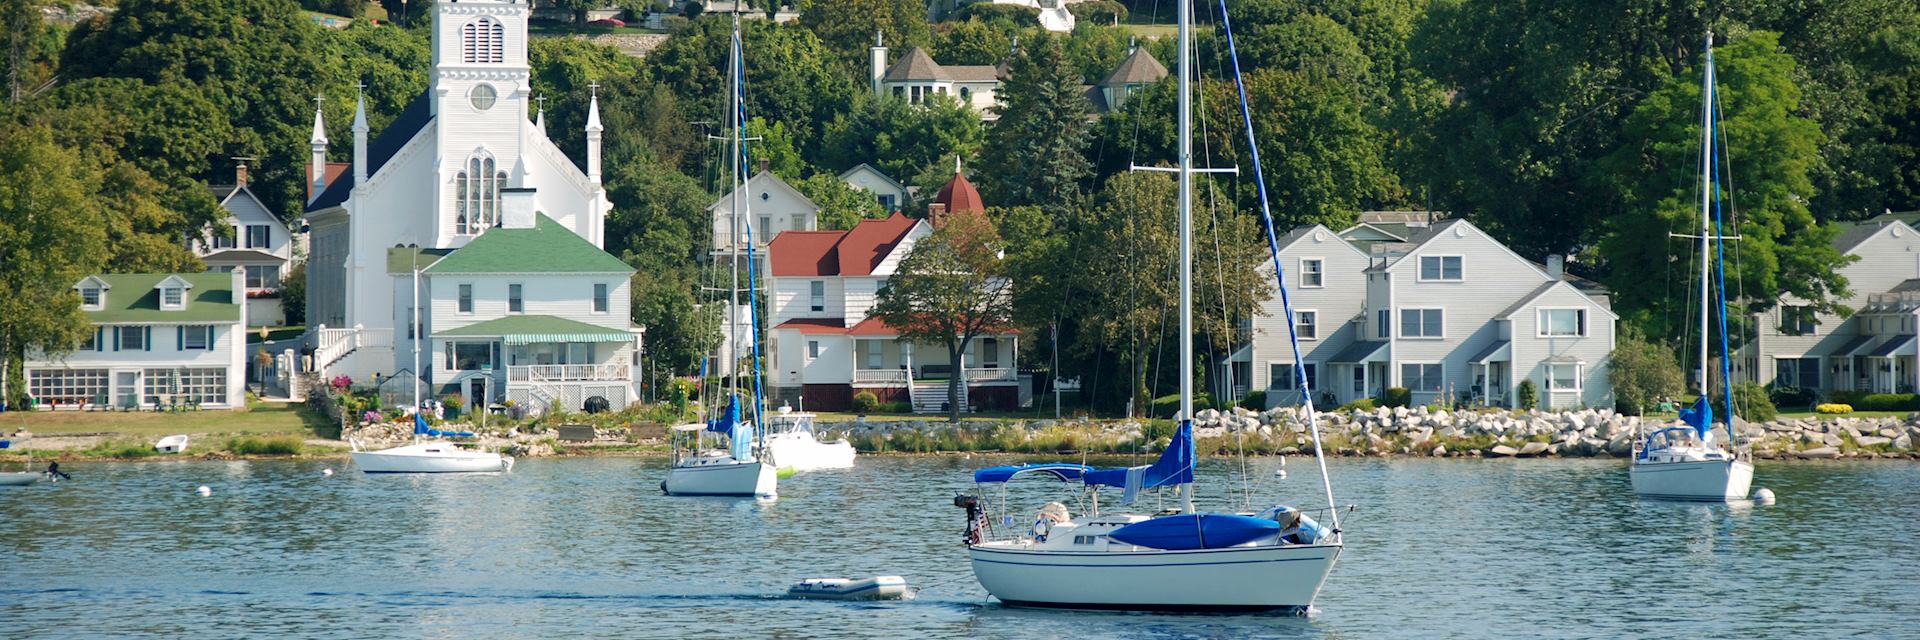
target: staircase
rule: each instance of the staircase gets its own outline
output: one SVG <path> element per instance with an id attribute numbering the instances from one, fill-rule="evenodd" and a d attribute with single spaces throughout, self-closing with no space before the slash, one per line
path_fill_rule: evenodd
<path id="1" fill-rule="evenodd" d="M 335 367 L 352 370 L 360 367 L 340 367 L 349 357 L 365 349 L 371 351 L 384 351 L 389 356 L 394 345 L 392 329 L 367 329 L 360 326 L 344 329 L 335 329 L 320 325 L 313 330 L 313 367 L 324 379 L 333 376 Z"/>
<path id="2" fill-rule="evenodd" d="M 910 386 L 910 395 L 914 413 L 947 413 L 945 408 L 948 398 L 948 384 L 945 380 L 936 382 L 916 382 Z M 961 413 L 968 413 L 970 404 L 966 387 L 963 383 L 959 390 L 959 401 Z"/>

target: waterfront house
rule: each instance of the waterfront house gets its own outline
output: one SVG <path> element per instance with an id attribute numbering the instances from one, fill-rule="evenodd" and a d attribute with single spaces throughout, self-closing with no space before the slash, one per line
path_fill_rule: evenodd
<path id="1" fill-rule="evenodd" d="M 947 95 L 978 113 L 984 121 L 995 121 L 1000 115 L 993 109 L 1000 104 L 999 91 L 1008 71 L 1007 65 L 941 65 L 919 47 L 911 48 L 898 60 L 888 65 L 888 48 L 878 41 L 870 50 L 870 73 L 871 89 L 875 95 L 901 98 L 913 104 L 921 104 L 935 95 Z M 1092 113 L 1098 115 L 1118 110 L 1128 97 L 1168 76 L 1168 71 L 1145 47 L 1133 46 L 1120 64 L 1097 84 L 1081 86 L 1081 92 L 1089 100 Z"/>
<path id="2" fill-rule="evenodd" d="M 555 256 L 567 251 L 607 266 L 588 272 L 553 271 L 542 264 L 528 264 L 527 280 L 510 282 L 518 274 L 443 271 L 428 278 L 474 277 L 473 315 L 439 317 L 429 329 L 455 330 L 492 320 L 524 321 L 527 314 L 564 315 L 557 312 L 511 311 L 509 286 L 518 282 L 528 309 L 538 307 L 537 296 L 565 296 L 553 304 L 626 310 L 628 288 L 612 276 L 619 261 L 604 252 L 604 222 L 609 206 L 602 180 L 601 143 L 604 132 L 596 98 L 590 98 L 584 125 L 584 168 L 569 158 L 529 116 L 531 96 L 527 48 L 530 4 L 516 0 L 465 0 L 432 3 L 432 53 L 427 88 L 374 138 L 362 99 L 355 109 L 351 168 L 337 173 L 326 162 L 327 139 L 318 113 L 312 138 L 310 177 L 318 194 L 306 207 L 311 239 L 307 281 L 309 338 L 314 348 L 314 367 L 328 377 L 342 373 L 357 380 L 415 370 L 408 333 L 419 331 L 410 324 L 411 275 L 399 277 L 391 270 L 390 248 L 416 248 L 454 260 L 462 249 L 503 230 L 527 243 L 526 255 Z M 471 369 L 421 367 L 421 376 L 451 392 Z M 501 332 L 487 342 L 513 348 L 534 333 Z M 454 304 L 459 287 L 445 286 L 431 292 L 436 304 Z M 512 366 L 510 349 L 477 365 Z M 624 311 L 608 311 L 620 321 L 606 326 L 631 335 Z M 602 363 L 616 352 L 595 347 L 587 359 Z M 501 385 L 488 388 L 489 401 L 512 396 Z M 429 334 L 430 348 L 440 349 L 449 341 Z M 595 377 L 623 378 L 597 369 Z M 608 285 L 602 305 L 599 285 Z"/>
<path id="3" fill-rule="evenodd" d="M 281 282 L 299 253 L 295 248 L 300 236 L 249 189 L 249 167 L 243 158 L 236 166 L 233 184 L 207 187 L 229 215 L 217 224 L 210 224 L 188 243 L 189 249 L 202 259 L 210 271 L 242 273 L 244 278 L 244 296 L 249 326 L 279 326 L 287 323 L 280 297 Z"/>
<path id="4" fill-rule="evenodd" d="M 768 373 L 775 398 L 811 410 L 847 410 L 855 393 L 872 392 L 883 402 L 911 402 L 915 411 L 939 412 L 947 401 L 947 381 L 956 374 L 964 377 L 962 405 L 1012 409 L 1024 400 L 1016 365 L 1018 335 L 1012 331 L 975 338 L 959 363 L 950 362 L 945 346 L 904 340 L 882 320 L 868 316 L 879 291 L 917 241 L 934 231 L 930 222 L 895 214 L 883 220 L 864 220 L 847 231 L 790 231 L 778 235 L 768 249 L 772 273 L 767 284 L 770 320 Z M 964 176 L 956 175 L 929 207 L 935 221 L 944 215 L 984 213 L 978 193 Z"/>
<path id="5" fill-rule="evenodd" d="M 436 393 L 460 395 L 469 407 L 513 401 L 530 412 L 618 410 L 637 400 L 637 366 L 644 332 L 630 323 L 630 281 L 635 269 L 595 247 L 553 219 L 532 209 L 534 194 L 509 189 L 501 226 L 455 250 L 390 249 L 386 264 L 395 294 L 396 324 L 410 328 L 396 334 L 397 371 L 420 371 Z M 417 270 L 421 288 L 416 326 L 411 286 Z M 414 340 L 419 334 L 427 337 L 420 343 L 415 369 Z"/>
<path id="6" fill-rule="evenodd" d="M 241 272 L 106 274 L 88 276 L 72 286 L 81 299 L 80 309 L 92 326 L 92 333 L 74 352 L 55 357 L 29 352 L 23 364 L 28 393 L 41 409 L 147 409 L 159 407 L 237 408 L 244 406 L 247 306 L 240 294 L 245 288 Z"/>
<path id="7" fill-rule="evenodd" d="M 1775 307 L 1754 316 L 1756 338 L 1743 348 L 1741 362 L 1760 384 L 1816 390 L 1823 395 L 1836 391 L 1860 391 L 1876 393 L 1911 393 L 1920 387 L 1920 368 L 1916 368 L 1916 323 L 1920 313 L 1920 231 L 1891 213 L 1847 228 L 1835 238 L 1835 248 L 1856 260 L 1838 269 L 1848 282 L 1852 295 L 1837 302 L 1853 312 L 1847 315 L 1817 312 L 1803 301 L 1784 296 Z"/>
<path id="8" fill-rule="evenodd" d="M 1382 396 L 1386 388 L 1406 387 L 1417 405 L 1445 401 L 1513 407 L 1521 381 L 1532 381 L 1540 408 L 1612 407 L 1613 399 L 1607 373 L 1616 317 L 1604 292 L 1592 283 L 1566 275 L 1558 256 L 1541 265 L 1524 259 L 1466 220 L 1420 220 L 1379 241 L 1347 240 L 1363 228 L 1328 234 L 1323 226 L 1290 232 L 1282 249 L 1302 336 L 1303 359 L 1319 404 L 1338 404 Z M 1277 295 L 1265 302 L 1252 342 L 1243 359 L 1255 365 L 1250 373 L 1255 388 L 1268 388 L 1270 403 L 1299 401 L 1278 389 L 1292 386 L 1291 357 Z M 1364 261 L 1353 254 L 1364 247 Z"/>

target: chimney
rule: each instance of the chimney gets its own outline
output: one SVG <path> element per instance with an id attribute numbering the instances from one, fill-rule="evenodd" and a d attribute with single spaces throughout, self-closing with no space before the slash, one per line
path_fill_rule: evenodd
<path id="1" fill-rule="evenodd" d="M 758 158 L 758 170 L 762 173 L 770 171 L 770 158 L 764 157 Z"/>
<path id="2" fill-rule="evenodd" d="M 235 175 L 234 182 L 237 187 L 246 187 L 249 183 L 249 168 L 247 163 L 250 158 L 236 158 Z"/>
<path id="3" fill-rule="evenodd" d="M 501 227 L 511 229 L 530 229 L 534 227 L 537 203 L 536 198 L 536 189 L 531 187 L 509 187 L 500 189 L 502 213 Z"/>
<path id="4" fill-rule="evenodd" d="M 1553 254 L 1546 257 L 1546 272 L 1549 278 L 1556 281 L 1564 279 L 1564 257 L 1559 254 Z"/>
<path id="5" fill-rule="evenodd" d="M 928 220 L 931 225 L 935 227 L 939 227 L 944 223 L 947 212 L 947 205 L 943 203 L 935 202 L 928 205 Z"/>
<path id="6" fill-rule="evenodd" d="M 883 95 L 883 80 L 886 66 L 888 50 L 884 44 L 884 36 L 883 32 L 876 31 L 876 43 L 870 50 L 870 75 L 871 89 L 875 95 Z"/>

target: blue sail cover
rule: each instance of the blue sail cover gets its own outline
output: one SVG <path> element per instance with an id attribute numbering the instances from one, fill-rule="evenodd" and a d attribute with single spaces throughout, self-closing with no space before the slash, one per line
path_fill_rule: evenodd
<path id="1" fill-rule="evenodd" d="M 730 394 L 728 411 L 708 424 L 708 432 L 724 434 L 729 437 L 729 454 L 736 460 L 748 460 L 751 456 L 751 429 L 740 420 L 741 411 L 740 400 L 738 394 Z"/>
<path id="2" fill-rule="evenodd" d="M 1714 418 L 1711 404 L 1708 401 L 1707 397 L 1702 395 L 1691 409 L 1683 409 L 1679 412 L 1680 420 L 1693 427 L 1703 443 L 1710 443 L 1712 438 L 1711 429 Z"/>
<path id="3" fill-rule="evenodd" d="M 1124 526 L 1111 532 L 1107 537 L 1124 543 L 1156 549 L 1172 550 L 1216 549 L 1235 546 L 1280 533 L 1281 525 L 1275 520 L 1235 514 L 1215 513 L 1200 513 L 1163 516 Z"/>
<path id="4" fill-rule="evenodd" d="M 1085 484 L 1092 486 L 1114 486 L 1123 488 L 1122 502 L 1131 503 L 1139 490 L 1164 486 L 1192 483 L 1195 457 L 1195 444 L 1190 421 L 1183 420 L 1165 451 L 1157 461 L 1149 465 L 1126 468 L 1100 469 L 1087 472 L 1084 477 Z"/>
<path id="5" fill-rule="evenodd" d="M 416 411 L 414 415 L 414 427 L 413 431 L 415 435 L 428 435 L 431 430 L 420 412 Z"/>
<path id="6" fill-rule="evenodd" d="M 1094 470 L 1091 466 L 1069 463 L 1032 463 L 1034 464 L 1007 465 L 984 468 L 977 470 L 974 475 L 974 481 L 981 484 L 998 483 L 1005 483 L 1018 476 L 1037 473 L 1049 474 L 1062 481 L 1080 480 L 1087 472 Z"/>

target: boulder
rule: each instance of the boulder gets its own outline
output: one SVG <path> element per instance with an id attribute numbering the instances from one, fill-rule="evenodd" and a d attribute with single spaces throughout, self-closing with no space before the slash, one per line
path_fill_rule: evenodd
<path id="1" fill-rule="evenodd" d="M 1488 454 L 1497 457 L 1511 457 L 1519 454 L 1519 451 L 1510 446 L 1502 445 L 1496 445 L 1487 450 Z"/>
<path id="2" fill-rule="evenodd" d="M 1632 451 L 1633 443 L 1633 437 L 1629 434 L 1623 433 L 1617 435 L 1607 443 L 1605 449 L 1607 453 L 1616 457 L 1629 455 Z"/>
<path id="3" fill-rule="evenodd" d="M 1518 455 L 1530 457 L 1544 454 L 1550 450 L 1550 444 L 1539 442 L 1528 442 L 1519 449 Z"/>
<path id="4" fill-rule="evenodd" d="M 1439 445 L 1434 448 L 1431 453 L 1434 457 L 1444 457 L 1447 453 L 1447 448 L 1443 445 Z"/>
<path id="5" fill-rule="evenodd" d="M 1863 447 L 1874 447 L 1888 444 L 1892 442 L 1891 438 L 1876 436 L 1864 436 L 1854 439 L 1857 445 Z"/>
<path id="6" fill-rule="evenodd" d="M 1810 459 L 1831 459 L 1840 457 L 1841 454 L 1837 448 L 1830 446 L 1823 446 L 1802 451 L 1798 454 L 1801 458 Z"/>

